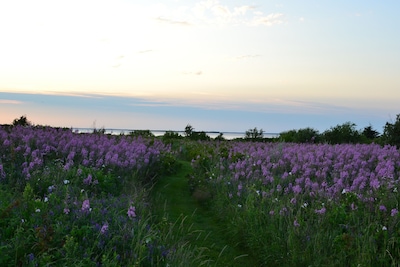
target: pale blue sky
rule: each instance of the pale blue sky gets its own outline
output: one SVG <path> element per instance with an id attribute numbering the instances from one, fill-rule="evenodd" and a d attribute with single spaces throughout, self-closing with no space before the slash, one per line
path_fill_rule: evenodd
<path id="1" fill-rule="evenodd" d="M 360 128 L 371 124 L 380 132 L 384 124 L 399 113 L 398 104 L 400 97 L 400 37 L 398 33 L 400 1 L 324 1 L 318 0 L 288 1 L 187 1 L 71 0 L 67 1 L 45 0 L 31 0 L 0 1 L 0 123 L 8 123 L 17 116 L 26 115 L 35 123 L 59 126 L 90 127 L 94 123 L 107 128 L 164 129 L 181 130 L 189 122 L 199 130 L 240 131 L 256 126 L 270 132 L 278 132 L 296 128 L 313 127 L 321 131 L 347 121 L 355 122 Z"/>

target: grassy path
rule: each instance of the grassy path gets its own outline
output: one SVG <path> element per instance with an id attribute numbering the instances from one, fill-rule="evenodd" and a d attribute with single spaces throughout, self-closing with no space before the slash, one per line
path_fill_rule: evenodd
<path id="1" fill-rule="evenodd" d="M 191 245 L 204 248 L 204 255 L 210 266 L 255 266 L 250 257 L 242 252 L 233 244 L 229 244 L 223 233 L 224 226 L 219 223 L 210 211 L 203 207 L 190 195 L 188 183 L 187 175 L 191 173 L 192 169 L 189 162 L 181 162 L 182 166 L 179 172 L 175 174 L 161 178 L 154 188 L 153 194 L 155 203 L 156 215 L 161 218 L 166 214 L 168 221 L 173 223 L 181 218 L 185 218 L 184 223 L 185 227 L 191 227 L 191 232 L 197 233 L 187 237 Z"/>

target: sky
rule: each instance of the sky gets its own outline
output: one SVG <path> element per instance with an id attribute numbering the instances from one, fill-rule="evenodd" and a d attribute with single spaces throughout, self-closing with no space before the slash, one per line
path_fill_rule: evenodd
<path id="1" fill-rule="evenodd" d="M 139 0 L 22 0 L 0 1 L 0 124 L 10 123 L 16 118 L 24 115 L 35 124 L 66 127 L 101 127 L 108 128 L 182 130 L 188 124 L 201 131 L 244 131 L 255 127 L 271 133 L 310 127 L 322 132 L 338 124 L 353 122 L 359 129 L 371 125 L 381 133 L 386 122 L 392 122 L 400 112 L 398 103 L 400 99 L 400 37 L 398 33 L 400 2 L 396 0 L 377 1 L 367 0 L 301 0 L 252 1 L 242 0 L 171 1 Z"/>

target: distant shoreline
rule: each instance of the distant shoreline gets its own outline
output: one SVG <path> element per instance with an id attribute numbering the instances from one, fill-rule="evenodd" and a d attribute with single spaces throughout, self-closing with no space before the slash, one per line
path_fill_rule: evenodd
<path id="1" fill-rule="evenodd" d="M 230 131 L 226 132 L 222 131 L 201 131 L 199 132 L 204 132 L 212 138 L 214 138 L 218 136 L 218 135 L 222 133 L 224 138 L 227 139 L 244 138 L 245 136 L 245 132 L 238 132 Z M 136 130 L 140 131 L 144 129 L 128 129 L 108 128 L 101 128 L 99 129 L 104 129 L 105 133 L 110 134 L 118 134 L 125 133 L 127 134 Z M 167 132 L 173 132 L 178 133 L 184 136 L 185 132 L 181 130 L 178 131 L 174 130 L 148 130 L 156 136 L 161 136 L 163 135 Z M 94 128 L 83 128 L 75 127 L 77 128 L 72 128 L 73 131 L 77 131 L 83 133 L 89 133 L 93 132 Z M 267 138 L 274 138 L 279 137 L 280 133 L 264 133 L 264 137 Z"/>

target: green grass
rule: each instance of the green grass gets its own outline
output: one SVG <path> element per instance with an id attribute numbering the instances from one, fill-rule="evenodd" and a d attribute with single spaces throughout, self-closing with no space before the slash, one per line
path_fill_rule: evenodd
<path id="1" fill-rule="evenodd" d="M 182 223 L 182 226 L 190 229 L 190 233 L 187 237 L 187 240 L 191 245 L 203 250 L 204 262 L 207 266 L 256 266 L 251 257 L 227 240 L 227 234 L 223 229 L 227 229 L 207 207 L 193 197 L 190 193 L 187 176 L 193 171 L 189 162 L 181 161 L 181 167 L 177 173 L 172 175 L 161 177 L 153 189 L 154 207 L 154 212 L 159 219 L 165 218 L 171 223 L 178 222 Z"/>

